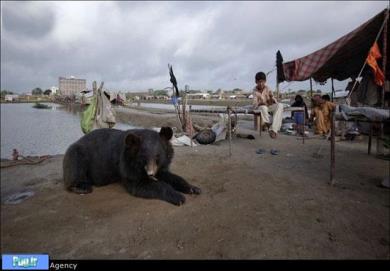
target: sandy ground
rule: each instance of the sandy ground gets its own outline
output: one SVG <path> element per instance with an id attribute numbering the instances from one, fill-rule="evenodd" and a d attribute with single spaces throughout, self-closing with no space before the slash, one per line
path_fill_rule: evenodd
<path id="1" fill-rule="evenodd" d="M 294 136 L 281 135 L 274 141 L 265 133 L 260 137 L 252 130 L 250 121 L 240 121 L 240 131 L 255 134 L 256 140 L 233 138 L 231 158 L 229 154 L 229 145 L 226 140 L 212 145 L 193 147 L 175 147 L 175 157 L 172 164 L 172 171 L 186 178 L 189 182 L 202 188 L 204 194 L 197 196 L 186 196 L 187 202 L 182 206 L 178 207 L 162 201 L 136 198 L 130 195 L 118 183 L 94 189 L 93 193 L 86 195 L 78 195 L 66 192 L 62 184 L 62 155 L 55 156 L 36 165 L 20 165 L 1 169 L 1 253 L 48 253 L 52 259 L 295 259 L 390 259 L 390 189 L 377 187 L 389 172 L 389 162 L 367 155 L 367 142 L 336 142 L 336 186 L 329 186 L 329 144 L 326 140 L 310 139 L 303 143 Z M 6 200 L 10 195 L 25 191 L 32 191 L 36 194 L 18 204 L 6 204 Z M 152 117 L 145 112 L 133 119 L 153 119 L 146 125 L 161 126 L 161 118 L 169 122 L 168 115 Z M 323 143 L 322 158 L 313 159 L 312 154 L 318 150 Z M 280 150 L 280 155 L 270 155 L 271 147 Z M 255 154 L 258 147 L 268 151 L 264 154 Z"/>

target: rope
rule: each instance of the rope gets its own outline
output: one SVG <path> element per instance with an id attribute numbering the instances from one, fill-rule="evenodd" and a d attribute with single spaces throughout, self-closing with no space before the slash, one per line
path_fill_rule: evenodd
<path id="1" fill-rule="evenodd" d="M 266 76 L 268 76 L 268 75 L 276 70 L 276 66 L 275 64 L 274 68 L 266 73 Z"/>

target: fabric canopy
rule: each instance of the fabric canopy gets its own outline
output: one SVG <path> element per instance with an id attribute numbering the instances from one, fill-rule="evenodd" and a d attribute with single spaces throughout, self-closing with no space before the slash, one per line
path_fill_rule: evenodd
<path id="1" fill-rule="evenodd" d="M 308 55 L 288 62 L 284 64 L 280 63 L 281 56 L 277 56 L 278 76 L 278 81 L 303 81 L 312 78 L 318 82 L 324 82 L 329 78 L 333 78 L 341 81 L 347 79 L 352 76 L 357 76 L 363 65 L 367 57 L 369 51 L 374 42 L 377 35 L 378 34 L 389 11 L 385 9 L 374 17 L 356 29 L 323 48 Z M 386 79 L 390 79 L 390 69 L 389 56 L 387 56 L 386 67 Z M 383 56 L 383 29 L 378 41 L 379 47 Z M 382 69 L 382 59 L 378 59 L 378 63 Z M 390 32 L 389 24 L 389 20 L 386 21 Z"/>

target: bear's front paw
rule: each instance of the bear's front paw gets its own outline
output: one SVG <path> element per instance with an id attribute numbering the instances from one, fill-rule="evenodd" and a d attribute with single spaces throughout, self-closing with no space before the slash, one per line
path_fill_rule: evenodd
<path id="1" fill-rule="evenodd" d="M 191 194 L 197 194 L 197 195 L 201 194 L 201 189 L 195 186 L 191 186 L 190 193 Z"/>
<path id="2" fill-rule="evenodd" d="M 175 192 L 177 193 L 172 193 L 168 196 L 167 201 L 175 205 L 179 206 L 185 203 L 185 198 L 182 194 Z"/>

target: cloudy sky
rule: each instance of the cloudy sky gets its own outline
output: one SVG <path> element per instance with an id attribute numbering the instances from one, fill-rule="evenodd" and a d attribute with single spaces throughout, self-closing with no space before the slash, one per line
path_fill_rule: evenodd
<path id="1" fill-rule="evenodd" d="M 105 82 L 105 87 L 109 89 L 132 91 L 142 91 L 150 88 L 161 89 L 170 86 L 167 64 L 172 63 L 180 88 L 187 84 L 193 89 L 232 89 L 237 87 L 248 90 L 254 88 L 254 74 L 259 71 L 273 71 L 276 51 L 281 50 L 284 60 L 288 61 L 308 54 L 326 45 L 354 29 L 387 7 L 387 1 L 304 2 L 218 2 L 190 2 L 186 1 L 158 2 L 36 2 L 23 2 L 1 1 L 1 88 L 21 93 L 29 91 L 36 87 L 44 89 L 58 85 L 58 76 L 73 76 L 87 79 L 87 87 L 91 88 L 93 80 Z M 282 83 L 281 90 L 309 88 L 308 82 Z M 269 74 L 269 85 L 274 89 L 276 72 Z M 315 83 L 314 88 L 330 89 L 329 83 L 322 87 Z M 336 87 L 343 87 L 343 82 L 337 82 Z"/>

